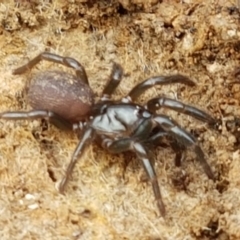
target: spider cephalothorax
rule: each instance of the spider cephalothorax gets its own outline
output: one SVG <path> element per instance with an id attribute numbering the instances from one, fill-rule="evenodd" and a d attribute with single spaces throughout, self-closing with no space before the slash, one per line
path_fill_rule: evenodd
<path id="1" fill-rule="evenodd" d="M 160 144 L 163 136 L 170 137 L 175 148 L 181 145 L 184 148 L 190 147 L 195 153 L 205 172 L 210 179 L 215 179 L 212 171 L 205 158 L 202 150 L 193 136 L 188 132 L 179 126 L 176 122 L 166 115 L 156 113 L 156 111 L 162 107 L 168 108 L 191 116 L 210 124 L 214 124 L 216 120 L 208 114 L 192 106 L 187 105 L 179 101 L 164 97 L 158 97 L 150 100 L 143 106 L 134 103 L 134 100 L 147 89 L 155 85 L 159 85 L 177 83 L 181 83 L 191 86 L 195 84 L 188 78 L 182 75 L 160 76 L 152 77 L 135 86 L 128 95 L 118 101 L 112 101 L 111 96 L 120 82 L 123 74 L 123 71 L 120 65 L 114 63 L 110 78 L 103 91 L 102 96 L 98 102 L 94 103 L 93 93 L 89 85 L 87 75 L 83 66 L 74 59 L 44 52 L 33 59 L 21 67 L 13 71 L 13 74 L 21 74 L 35 66 L 41 59 L 63 64 L 76 70 L 76 76 L 57 71 L 53 71 L 43 72 L 39 74 L 31 81 L 28 94 L 29 102 L 33 109 L 32 111 L 24 112 L 8 112 L 0 113 L 0 118 L 5 119 L 30 119 L 43 118 L 48 120 L 57 126 L 69 129 L 81 129 L 81 137 L 66 171 L 66 174 L 58 187 L 62 193 L 77 161 L 81 156 L 86 146 L 95 139 L 100 143 L 102 147 L 113 153 L 119 153 L 131 150 L 136 153 L 144 168 L 151 182 L 158 207 L 162 216 L 165 216 L 165 208 L 163 203 L 157 178 L 153 164 L 148 155 L 147 146 Z"/>

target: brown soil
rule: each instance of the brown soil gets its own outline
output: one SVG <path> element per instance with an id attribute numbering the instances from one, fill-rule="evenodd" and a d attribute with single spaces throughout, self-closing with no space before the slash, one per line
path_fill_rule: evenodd
<path id="1" fill-rule="evenodd" d="M 46 0 L 3 0 L 0 4 L 0 93 L 1 111 L 30 109 L 25 99 L 24 88 L 33 73 L 53 68 L 72 71 L 61 66 L 44 61 L 26 74 L 13 76 L 11 72 L 44 50 L 78 59 L 85 67 L 92 87 L 97 94 L 101 93 L 111 71 L 112 61 L 118 62 L 124 67 L 125 75 L 121 85 L 116 92 L 116 98 L 128 93 L 134 85 L 150 76 L 166 74 L 183 73 L 195 81 L 198 85 L 192 88 L 180 85 L 155 87 L 147 91 L 139 101 L 144 102 L 153 96 L 163 94 L 196 106 L 210 113 L 221 122 L 215 130 L 205 124 L 169 110 L 163 112 L 172 117 L 197 137 L 217 178 L 216 182 L 209 180 L 203 171 L 194 154 L 189 150 L 181 169 L 174 166 L 174 153 L 171 148 L 158 148 L 153 152 L 155 159 L 155 166 L 167 211 L 166 219 L 159 216 L 150 184 L 143 180 L 144 172 L 133 155 L 127 158 L 134 159 L 124 173 L 124 155 L 111 155 L 94 144 L 90 146 L 75 168 L 72 178 L 64 195 L 60 194 L 56 187 L 63 175 L 72 153 L 78 141 L 75 134 L 61 131 L 39 120 L 29 121 L 0 121 L 0 187 L 1 191 L 0 206 L 0 239 L 159 239 L 163 240 L 218 239 L 240 239 L 240 158 L 238 129 L 228 130 L 229 121 L 240 116 L 239 54 L 240 46 L 240 13 L 235 1 L 194 0 L 182 1 L 167 0 L 163 1 L 149 0 L 114 0 L 110 1 L 78 0 L 72 1 L 58 0 L 54 1 Z"/>

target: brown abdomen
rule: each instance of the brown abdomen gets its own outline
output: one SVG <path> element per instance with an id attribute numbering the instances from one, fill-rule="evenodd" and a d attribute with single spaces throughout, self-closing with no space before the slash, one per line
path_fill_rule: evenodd
<path id="1" fill-rule="evenodd" d="M 32 80 L 29 87 L 28 96 L 29 103 L 33 109 L 38 110 L 48 110 L 53 112 L 74 123 L 79 121 L 86 117 L 91 109 L 91 108 L 94 103 L 94 94 L 91 88 L 87 84 L 83 82 L 75 76 L 64 72 L 58 71 L 48 71 L 37 74 Z"/>

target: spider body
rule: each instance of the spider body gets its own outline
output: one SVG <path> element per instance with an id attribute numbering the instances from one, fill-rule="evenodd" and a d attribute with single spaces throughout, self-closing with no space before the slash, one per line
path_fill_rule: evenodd
<path id="1" fill-rule="evenodd" d="M 150 100 L 143 106 L 134 103 L 134 100 L 142 93 L 149 88 L 155 85 L 159 85 L 179 83 L 193 86 L 194 84 L 190 79 L 182 75 L 160 76 L 152 77 L 135 86 L 128 95 L 117 101 L 112 101 L 111 97 L 121 80 L 123 73 L 121 66 L 115 63 L 111 72 L 110 78 L 103 91 L 102 96 L 98 102 L 94 103 L 93 98 L 93 93 L 89 85 L 87 76 L 84 67 L 74 59 L 45 52 L 39 55 L 21 67 L 13 71 L 13 74 L 21 74 L 33 67 L 42 60 L 46 60 L 61 64 L 73 68 L 76 72 L 76 77 L 68 74 L 56 71 L 44 72 L 39 75 L 30 83 L 28 97 L 33 110 L 26 112 L 6 112 L 0 113 L 0 119 L 34 119 L 43 118 L 49 120 L 54 124 L 71 130 L 81 129 L 81 136 L 79 142 L 73 154 L 65 175 L 60 183 L 59 188 L 60 192 L 63 192 L 76 163 L 83 153 L 84 149 L 94 140 L 98 141 L 103 148 L 113 153 L 118 153 L 128 151 L 133 151 L 142 164 L 151 182 L 156 201 L 161 215 L 165 216 L 165 207 L 163 203 L 159 186 L 153 162 L 148 155 L 148 145 L 159 145 L 163 136 L 171 137 L 173 141 L 172 146 L 177 151 L 183 148 L 190 148 L 195 152 L 197 157 L 205 172 L 210 179 L 215 179 L 212 171 L 206 160 L 203 152 L 196 140 L 191 134 L 179 126 L 177 122 L 165 115 L 155 112 L 163 107 L 171 109 L 181 113 L 187 114 L 193 117 L 210 124 L 215 124 L 215 119 L 210 115 L 199 109 L 176 100 L 163 97 L 154 98 Z M 181 163 L 178 159 L 175 164 L 179 166 Z"/>

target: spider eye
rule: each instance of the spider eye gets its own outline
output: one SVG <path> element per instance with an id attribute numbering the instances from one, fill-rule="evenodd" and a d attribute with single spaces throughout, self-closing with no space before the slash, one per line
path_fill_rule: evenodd
<path id="1" fill-rule="evenodd" d="M 137 105 L 134 111 L 135 115 L 140 116 L 142 115 L 142 109 L 138 106 Z"/>
<path id="2" fill-rule="evenodd" d="M 151 115 L 149 112 L 142 108 L 138 106 L 136 106 L 135 114 L 139 117 L 149 118 Z"/>

